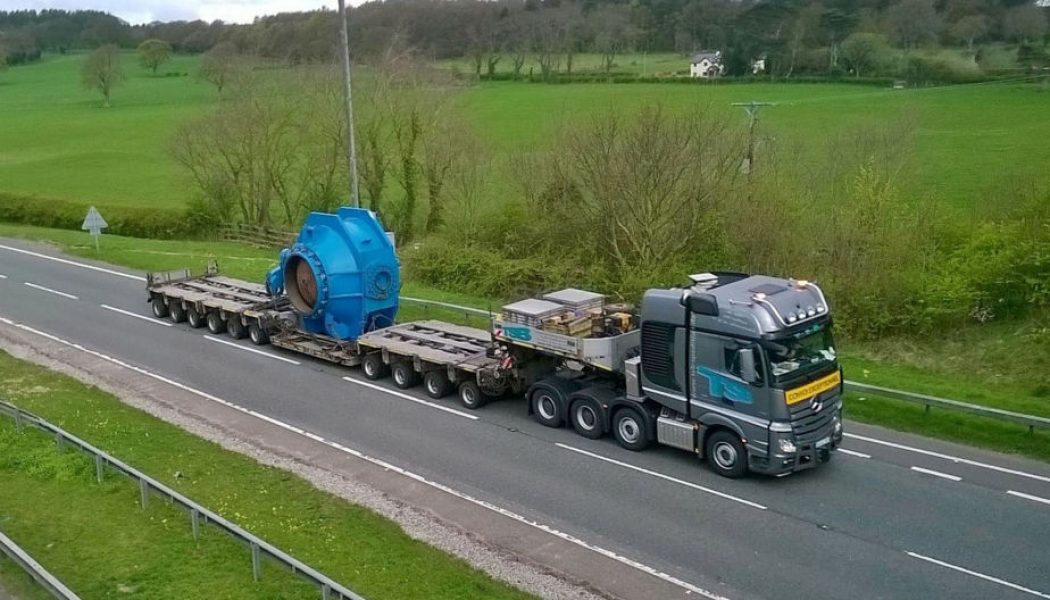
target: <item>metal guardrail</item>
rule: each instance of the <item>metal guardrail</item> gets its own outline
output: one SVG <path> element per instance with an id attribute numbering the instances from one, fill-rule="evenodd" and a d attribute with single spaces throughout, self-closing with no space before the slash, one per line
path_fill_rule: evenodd
<path id="1" fill-rule="evenodd" d="M 924 405 L 927 413 L 934 407 L 947 410 L 972 414 L 1016 423 L 1028 427 L 1030 434 L 1036 429 L 1050 429 L 1050 418 L 1040 417 L 928 395 L 846 380 L 844 386 L 846 390 L 867 393 L 888 398 Z M 479 316 L 492 317 L 492 311 L 459 305 L 416 298 L 401 297 L 401 300 L 417 304 L 437 306 Z"/>
<path id="2" fill-rule="evenodd" d="M 847 390 L 867 393 L 888 398 L 925 405 L 926 413 L 933 407 L 972 414 L 1017 423 L 1028 427 L 1030 434 L 1037 428 L 1050 429 L 1050 419 L 1036 416 L 1019 413 L 922 394 L 887 388 L 880 386 L 855 382 L 846 380 L 843 384 Z"/>
<path id="3" fill-rule="evenodd" d="M 35 560 L 12 540 L 0 531 L 0 552 L 19 565 L 23 570 L 43 588 L 55 598 L 59 600 L 80 600 L 80 597 L 71 590 Z"/>
<path id="4" fill-rule="evenodd" d="M 288 568 L 294 574 L 310 582 L 320 590 L 323 599 L 365 600 L 364 598 L 325 575 L 214 512 L 200 505 L 160 482 L 88 443 L 39 417 L 6 402 L 0 401 L 0 413 L 13 418 L 19 431 L 26 426 L 33 426 L 53 436 L 59 449 L 71 446 L 94 458 L 97 481 L 101 483 L 107 470 L 113 470 L 137 482 L 139 486 L 141 507 L 146 510 L 151 494 L 159 495 L 188 512 L 194 539 L 199 539 L 201 525 L 209 524 L 225 532 L 237 540 L 247 544 L 251 555 L 253 578 L 258 581 L 261 575 L 261 561 L 265 556 Z"/>

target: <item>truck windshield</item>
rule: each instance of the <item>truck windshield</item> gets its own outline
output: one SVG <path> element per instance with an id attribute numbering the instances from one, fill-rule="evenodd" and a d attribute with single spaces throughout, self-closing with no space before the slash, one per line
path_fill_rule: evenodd
<path id="1" fill-rule="evenodd" d="M 767 354 L 770 365 L 770 373 L 778 380 L 791 379 L 806 372 L 835 361 L 836 353 L 830 327 L 826 324 L 815 325 L 786 338 L 761 342 Z"/>

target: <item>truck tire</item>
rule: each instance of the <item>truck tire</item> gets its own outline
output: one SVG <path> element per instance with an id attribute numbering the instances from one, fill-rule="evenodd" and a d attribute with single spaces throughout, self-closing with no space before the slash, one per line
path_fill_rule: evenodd
<path id="1" fill-rule="evenodd" d="M 391 367 L 391 374 L 396 387 L 403 389 L 411 388 L 419 384 L 419 376 L 414 370 L 412 364 L 406 361 L 400 361 L 395 363 Z"/>
<path id="2" fill-rule="evenodd" d="M 734 433 L 724 429 L 713 432 L 707 439 L 705 447 L 705 454 L 711 467 L 717 474 L 729 478 L 739 478 L 745 475 L 748 469 L 746 449 L 738 436 Z"/>
<path id="3" fill-rule="evenodd" d="M 163 296 L 157 296 L 151 297 L 151 306 L 153 315 L 159 319 L 163 319 L 169 315 L 168 307 Z"/>
<path id="4" fill-rule="evenodd" d="M 186 311 L 178 300 L 175 300 L 168 305 L 169 312 L 169 316 L 172 322 L 179 323 L 186 321 Z"/>
<path id="5" fill-rule="evenodd" d="M 475 410 L 487 404 L 488 398 L 481 390 L 476 381 L 469 379 L 464 381 L 459 385 L 458 394 L 460 402 L 464 407 L 471 410 Z"/>
<path id="6" fill-rule="evenodd" d="M 569 409 L 569 418 L 574 431 L 585 438 L 594 439 L 600 438 L 604 432 L 602 413 L 602 409 L 598 401 L 587 394 L 587 389 L 577 393 Z"/>
<path id="7" fill-rule="evenodd" d="M 217 335 L 223 333 L 227 327 L 226 322 L 222 320 L 220 313 L 217 311 L 208 311 L 206 318 L 207 329 L 213 334 Z"/>
<path id="8" fill-rule="evenodd" d="M 241 320 L 239 316 L 234 316 L 227 321 L 227 332 L 231 338 L 239 340 L 247 336 L 247 329 Z"/>
<path id="9" fill-rule="evenodd" d="M 427 396 L 434 399 L 439 399 L 448 395 L 452 390 L 452 385 L 447 375 L 443 369 L 435 369 L 426 372 L 423 377 L 424 381 L 424 386 Z"/>
<path id="10" fill-rule="evenodd" d="M 621 408 L 614 415 L 612 421 L 612 429 L 615 439 L 623 448 L 633 451 L 641 451 L 648 447 L 650 442 L 646 422 L 641 414 L 633 408 Z"/>
<path id="11" fill-rule="evenodd" d="M 388 371 L 388 367 L 384 364 L 380 352 L 375 352 L 370 354 L 365 355 L 362 360 L 362 369 L 366 378 L 370 380 L 376 380 L 381 379 L 387 375 Z"/>
<path id="12" fill-rule="evenodd" d="M 530 403 L 529 408 L 532 415 L 537 422 L 548 427 L 557 428 L 562 426 L 569 400 L 569 396 L 576 391 L 576 386 L 571 382 L 562 378 L 554 377 L 548 377 L 533 384 L 530 389 L 528 395 Z"/>
<path id="13" fill-rule="evenodd" d="M 194 328 L 200 328 L 205 325 L 205 316 L 198 312 L 196 308 L 192 305 L 186 308 L 186 319 L 189 325 Z"/>
<path id="14" fill-rule="evenodd" d="M 257 321 L 252 321 L 248 327 L 248 335 L 253 344 L 258 345 L 264 345 L 268 343 L 269 339 L 269 335 Z"/>

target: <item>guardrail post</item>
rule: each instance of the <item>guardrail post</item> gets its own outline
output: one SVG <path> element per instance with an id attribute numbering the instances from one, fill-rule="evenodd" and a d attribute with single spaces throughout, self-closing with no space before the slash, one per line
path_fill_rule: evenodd
<path id="1" fill-rule="evenodd" d="M 252 541 L 250 545 L 251 549 L 251 553 L 253 577 L 254 581 L 258 582 L 260 579 L 260 559 L 259 548 L 257 544 Z"/>
<path id="2" fill-rule="evenodd" d="M 103 459 L 101 455 L 95 455 L 96 478 L 98 483 L 102 483 L 103 479 L 104 471 L 103 473 L 104 464 Z"/>
<path id="3" fill-rule="evenodd" d="M 149 485 L 146 479 L 143 478 L 139 480 L 140 488 L 140 496 L 141 506 L 144 511 L 148 506 Z"/>
<path id="4" fill-rule="evenodd" d="M 930 404 L 926 403 L 928 404 L 925 404 L 925 411 L 924 409 L 925 414 L 929 414 L 930 410 Z"/>
<path id="5" fill-rule="evenodd" d="M 322 584 L 322 598 L 323 600 L 327 600 L 329 599 L 330 587 L 326 584 Z"/>
<path id="6" fill-rule="evenodd" d="M 15 424 L 17 432 L 21 432 L 23 428 L 23 423 L 21 410 L 16 409 L 14 413 Z"/>
<path id="7" fill-rule="evenodd" d="M 59 452 L 63 452 L 65 450 L 64 437 L 60 432 L 56 432 L 55 436 L 56 440 L 56 445 Z"/>
<path id="8" fill-rule="evenodd" d="M 200 526 L 199 519 L 199 513 L 196 508 L 191 508 L 190 513 L 192 534 L 195 541 L 199 541 L 199 530 Z"/>

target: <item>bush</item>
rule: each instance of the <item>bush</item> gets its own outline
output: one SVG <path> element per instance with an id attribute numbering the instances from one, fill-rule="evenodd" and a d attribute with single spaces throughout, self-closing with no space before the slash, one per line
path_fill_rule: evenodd
<path id="1" fill-rule="evenodd" d="M 188 209 L 184 211 L 170 209 L 98 205 L 98 209 L 109 225 L 105 232 L 122 236 L 158 239 L 185 239 L 201 236 L 214 230 L 216 223 L 199 219 L 195 213 Z M 19 224 L 65 229 L 80 230 L 88 207 L 81 203 L 0 192 L 0 221 Z"/>

